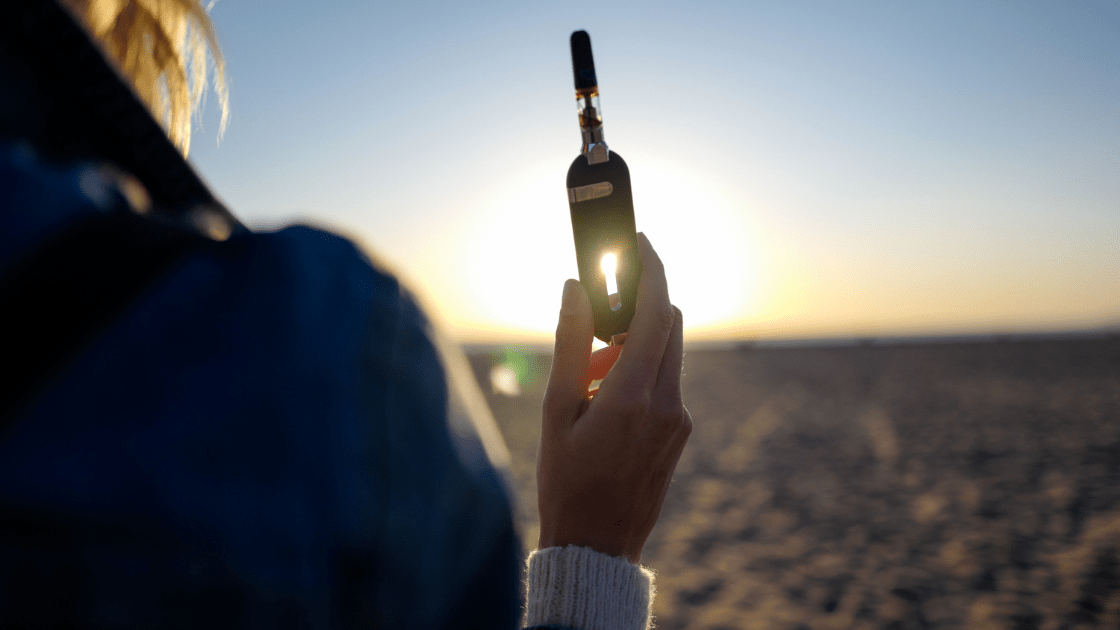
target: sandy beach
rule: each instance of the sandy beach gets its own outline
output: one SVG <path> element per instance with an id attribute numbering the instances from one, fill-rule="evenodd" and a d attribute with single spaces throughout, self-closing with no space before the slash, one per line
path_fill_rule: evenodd
<path id="1" fill-rule="evenodd" d="M 1015 629 L 1120 628 L 1120 338 L 1100 339 L 907 344 L 788 348 L 744 346 L 725 350 L 693 350 L 686 354 L 682 389 L 696 427 L 677 470 L 659 522 L 645 547 L 642 562 L 657 571 L 656 625 L 665 629 L 1011 628 Z M 537 351 L 475 350 L 468 357 L 511 451 L 520 522 L 528 546 L 536 541 L 535 459 L 541 406 L 550 357 Z M 519 364 L 521 394 L 510 396 L 492 388 L 491 369 L 512 361 Z"/>

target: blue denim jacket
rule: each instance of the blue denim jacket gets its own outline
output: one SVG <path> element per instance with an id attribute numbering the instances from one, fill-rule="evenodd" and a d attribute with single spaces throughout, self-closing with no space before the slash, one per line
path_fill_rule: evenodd
<path id="1" fill-rule="evenodd" d="M 187 253 L 131 301 L 121 315 L 87 339 L 30 397 L 0 436 L 0 625 L 7 627 L 407 627 L 412 628 L 517 627 L 523 550 L 513 527 L 508 489 L 499 471 L 505 450 L 456 351 L 448 350 L 405 289 L 342 238 L 305 226 L 268 233 L 238 232 L 220 247 Z M 81 159 L 56 159 L 68 153 L 35 133 L 53 124 L 49 113 L 62 106 L 41 93 L 53 82 L 71 80 L 40 70 L 49 53 L 23 59 L 7 33 L 0 45 L 0 257 L 0 277 L 57 230 L 92 213 L 121 211 L 125 196 L 89 185 L 107 158 L 76 139 Z M 88 54 L 89 43 L 42 18 L 58 7 L 48 0 L 16 0 L 7 27 L 29 28 L 58 57 Z M 139 175 L 154 200 L 177 199 L 198 180 L 163 149 L 164 166 Z M 145 148 L 139 168 L 148 168 L 156 158 Z M 122 108 L 99 103 L 97 112 L 118 112 Z"/>

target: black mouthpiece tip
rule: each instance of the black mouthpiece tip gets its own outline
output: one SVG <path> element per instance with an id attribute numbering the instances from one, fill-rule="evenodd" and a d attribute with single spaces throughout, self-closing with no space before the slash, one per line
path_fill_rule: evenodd
<path id="1" fill-rule="evenodd" d="M 583 29 L 572 33 L 570 40 L 575 88 L 580 89 L 596 87 L 597 83 L 589 35 Z"/>

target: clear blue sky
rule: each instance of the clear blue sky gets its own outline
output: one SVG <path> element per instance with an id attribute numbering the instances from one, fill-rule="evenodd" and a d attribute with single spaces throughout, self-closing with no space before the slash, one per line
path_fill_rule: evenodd
<path id="1" fill-rule="evenodd" d="M 1042 330 L 1120 324 L 1120 9 L 1115 2 L 901 2 L 482 3 L 220 0 L 211 11 L 229 68 L 232 116 L 221 146 L 215 145 L 216 115 L 207 113 L 190 155 L 200 172 L 239 216 L 258 227 L 305 219 L 346 232 L 402 273 L 464 340 L 477 341 L 548 336 L 554 326 L 563 280 L 576 274 L 563 178 L 580 145 L 567 42 L 572 30 L 589 31 L 597 63 L 607 143 L 628 160 L 634 184 L 637 221 L 666 260 L 673 299 L 682 308 L 694 338 Z"/>

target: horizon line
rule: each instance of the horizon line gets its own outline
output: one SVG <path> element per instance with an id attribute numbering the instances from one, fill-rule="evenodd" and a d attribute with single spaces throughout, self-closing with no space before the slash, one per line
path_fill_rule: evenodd
<path id="1" fill-rule="evenodd" d="M 737 336 L 724 338 L 703 338 L 690 341 L 685 338 L 685 351 L 761 348 L 794 348 L 916 345 L 932 345 L 946 343 L 1008 343 L 1040 341 L 1087 340 L 1108 340 L 1120 338 L 1120 324 L 1099 327 L 1017 332 L 960 332 L 872 335 L 845 335 L 819 336 L 811 335 L 780 337 Z M 551 340 L 543 338 L 539 340 L 522 338 L 505 342 L 474 340 L 461 341 L 458 345 L 467 354 L 511 347 L 550 353 L 553 345 Z"/>

